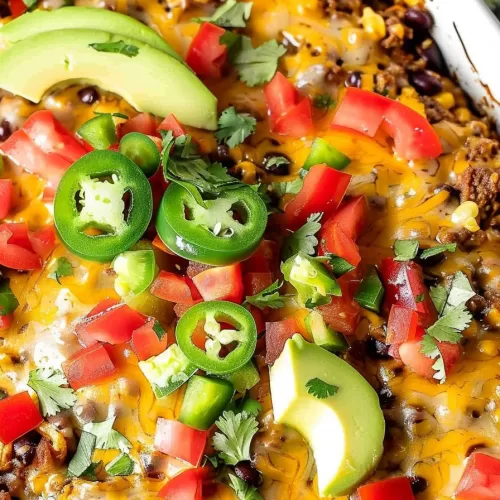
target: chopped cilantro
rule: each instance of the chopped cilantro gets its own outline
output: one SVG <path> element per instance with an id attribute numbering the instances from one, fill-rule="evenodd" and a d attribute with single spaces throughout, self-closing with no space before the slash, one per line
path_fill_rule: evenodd
<path id="1" fill-rule="evenodd" d="M 155 320 L 153 327 L 153 331 L 154 331 L 159 341 L 161 341 L 166 333 L 166 332 L 162 325 L 161 325 L 159 321 Z"/>
<path id="2" fill-rule="evenodd" d="M 228 0 L 218 8 L 216 10 L 211 17 L 205 17 L 192 19 L 195 22 L 208 22 L 226 28 L 244 28 L 250 16 L 253 5 L 253 2 L 239 2 L 236 0 Z"/>
<path id="3" fill-rule="evenodd" d="M 250 460 L 250 447 L 252 440 L 258 429 L 258 424 L 254 415 L 249 415 L 245 412 L 236 414 L 231 411 L 225 411 L 221 417 L 215 423 L 217 427 L 221 432 L 216 432 L 213 438 L 213 445 L 215 450 L 219 452 L 219 456 L 227 465 L 235 465 L 241 461 Z"/>
<path id="4" fill-rule="evenodd" d="M 263 500 L 262 496 L 257 489 L 245 481 L 232 474 L 229 474 L 230 486 L 235 491 L 236 497 L 240 500 Z"/>
<path id="5" fill-rule="evenodd" d="M 94 111 L 93 113 L 96 115 L 105 115 L 109 114 L 113 117 L 119 118 L 127 120 L 129 117 L 126 115 L 122 113 L 114 112 L 116 113 L 109 113 Z"/>
<path id="6" fill-rule="evenodd" d="M 268 287 L 260 292 L 252 296 L 247 296 L 245 302 L 255 306 L 261 309 L 268 307 L 273 309 L 277 309 L 285 306 L 285 300 L 279 293 L 279 289 L 282 287 L 283 283 L 280 284 L 277 279 L 273 284 Z"/>
<path id="7" fill-rule="evenodd" d="M 425 260 L 426 259 L 432 256 L 438 255 L 447 251 L 451 252 L 455 252 L 456 250 L 457 244 L 455 243 L 450 243 L 452 244 L 448 244 L 436 246 L 428 249 L 423 250 L 420 256 L 420 258 Z"/>
<path id="8" fill-rule="evenodd" d="M 315 235 L 318 233 L 321 228 L 320 221 L 323 215 L 322 213 L 316 213 L 309 216 L 309 217 L 304 225 L 296 231 L 289 234 L 284 240 L 282 250 L 282 256 L 283 260 L 286 260 L 297 253 L 302 252 L 308 255 L 313 255 L 318 244 L 318 240 Z"/>
<path id="9" fill-rule="evenodd" d="M 65 257 L 58 257 L 53 266 L 53 270 L 49 273 L 48 278 L 56 280 L 60 285 L 60 278 L 62 277 L 73 276 L 73 268 L 71 262 Z"/>
<path id="10" fill-rule="evenodd" d="M 313 105 L 317 108 L 323 109 L 327 109 L 335 105 L 335 101 L 331 96 L 330 94 L 322 94 L 314 96 Z"/>
<path id="11" fill-rule="evenodd" d="M 424 301 L 425 299 L 425 294 L 423 293 L 418 295 L 415 298 L 416 302 L 419 303 Z"/>
<path id="12" fill-rule="evenodd" d="M 325 399 L 336 394 L 340 387 L 333 385 L 329 384 L 318 378 L 313 378 L 306 383 L 306 387 L 308 391 L 308 393 L 319 399 Z"/>
<path id="13" fill-rule="evenodd" d="M 399 261 L 408 261 L 414 259 L 416 256 L 419 248 L 419 244 L 418 240 L 396 240 L 394 244 L 394 250 L 395 256 L 394 260 Z"/>
<path id="14" fill-rule="evenodd" d="M 430 292 L 430 296 L 438 313 L 441 314 L 447 301 L 448 297 L 448 292 L 445 287 L 440 285 L 433 287 L 431 287 Z"/>
<path id="15" fill-rule="evenodd" d="M 271 183 L 271 190 L 274 194 L 280 198 L 287 194 L 292 194 L 296 195 L 302 189 L 303 183 L 303 178 L 297 177 L 291 181 Z"/>
<path id="16" fill-rule="evenodd" d="M 282 165 L 289 165 L 290 161 L 286 158 L 282 156 L 274 156 L 267 159 L 267 160 L 265 164 L 266 169 L 268 169 L 272 171 L 273 167 L 278 167 Z"/>
<path id="17" fill-rule="evenodd" d="M 64 374 L 60 370 L 56 370 L 45 368 L 41 368 L 30 371 L 28 384 L 37 394 L 43 416 L 54 416 L 62 410 L 68 409 L 74 406 L 76 399 L 75 393 L 73 389 L 64 386 L 69 384 Z"/>
<path id="18" fill-rule="evenodd" d="M 124 55 L 131 58 L 137 56 L 139 52 L 139 48 L 134 45 L 126 43 L 122 40 L 114 42 L 96 43 L 89 44 L 89 48 L 90 47 L 99 52 L 115 53 Z"/>
<path id="19" fill-rule="evenodd" d="M 218 124 L 219 128 L 215 135 L 220 143 L 226 143 L 229 147 L 233 148 L 240 144 L 255 131 L 256 119 L 247 113 L 236 113 L 234 106 L 223 111 L 219 119 Z"/>
<path id="20" fill-rule="evenodd" d="M 460 271 L 455 274 L 451 284 L 450 292 L 449 292 L 446 304 L 444 308 L 443 313 L 447 313 L 451 309 L 461 304 L 464 304 L 476 294 L 472 288 L 469 281 L 467 277 L 463 272 Z"/>
<path id="21" fill-rule="evenodd" d="M 88 432 L 83 431 L 80 438 L 76 451 L 68 465 L 68 476 L 73 477 L 88 477 L 95 478 L 95 468 L 98 464 L 93 464 L 92 458 L 96 445 L 96 436 Z"/>
<path id="22" fill-rule="evenodd" d="M 270 81 L 274 76 L 277 70 L 279 58 L 286 53 L 286 48 L 275 41 L 277 40 L 269 40 L 258 47 L 254 48 L 249 37 L 243 36 L 241 39 L 241 46 L 239 50 L 232 59 L 232 63 L 239 75 L 241 80 L 251 87 L 263 84 Z"/>
<path id="23" fill-rule="evenodd" d="M 135 468 L 135 464 L 128 454 L 122 452 L 119 456 L 118 456 L 112 461 L 106 465 L 105 469 L 107 473 L 111 476 L 127 476 L 132 474 Z"/>
<path id="24" fill-rule="evenodd" d="M 202 463 L 202 467 L 205 467 L 207 463 L 209 463 L 215 468 L 217 468 L 219 464 L 217 456 L 212 456 L 204 455 Z"/>
<path id="25" fill-rule="evenodd" d="M 96 437 L 96 442 L 95 447 L 99 449 L 118 449 L 124 451 L 131 449 L 132 445 L 128 439 L 120 433 L 112 428 L 113 427 L 116 417 L 112 417 L 102 422 L 85 424 L 83 428 L 86 432 L 90 433 Z"/>
<path id="26" fill-rule="evenodd" d="M 8 279 L 6 279 L 0 282 L 0 316 L 5 316 L 10 314 L 16 310 L 19 305 L 19 303 L 17 299 L 13 293 L 10 287 L 10 283 Z"/>
<path id="27" fill-rule="evenodd" d="M 340 277 L 356 268 L 354 266 L 344 259 L 332 253 L 328 253 L 324 256 L 328 259 L 327 261 L 330 266 L 335 277 Z"/>

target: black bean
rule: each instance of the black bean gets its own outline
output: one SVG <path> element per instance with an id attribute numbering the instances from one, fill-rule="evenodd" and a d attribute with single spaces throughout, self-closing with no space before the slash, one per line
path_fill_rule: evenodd
<path id="1" fill-rule="evenodd" d="M 416 8 L 409 8 L 406 12 L 404 18 L 405 24 L 415 30 L 427 30 L 431 28 L 433 24 L 433 20 L 431 15 L 425 10 L 420 9 Z"/>
<path id="2" fill-rule="evenodd" d="M 410 82 L 420 94 L 428 96 L 432 96 L 442 91 L 442 84 L 440 79 L 428 72 L 424 71 L 420 71 L 410 75 Z"/>
<path id="3" fill-rule="evenodd" d="M 92 104 L 99 100 L 99 94 L 95 88 L 93 87 L 85 87 L 78 92 L 78 96 L 80 100 L 82 103 L 91 105 Z"/>
<path id="4" fill-rule="evenodd" d="M 345 86 L 348 87 L 354 87 L 361 88 L 361 86 L 362 80 L 361 82 L 362 73 L 358 71 L 352 71 L 348 76 L 345 82 Z"/>
<path id="5" fill-rule="evenodd" d="M 419 54 L 426 62 L 428 68 L 437 72 L 441 74 L 446 74 L 447 71 L 443 56 L 437 44 L 433 40 L 430 45 L 425 44 L 424 47 L 426 48 L 421 47 L 417 49 Z"/>
<path id="6" fill-rule="evenodd" d="M 427 480 L 422 477 L 418 476 L 411 478 L 411 487 L 414 494 L 418 494 L 421 493 L 427 489 L 428 485 L 428 484 Z"/>
<path id="7" fill-rule="evenodd" d="M 382 409 L 390 409 L 395 401 L 396 397 L 392 392 L 390 388 L 386 386 L 385 386 L 380 389 L 380 390 L 378 394 L 380 403 Z"/>
<path id="8" fill-rule="evenodd" d="M 18 460 L 19 460 L 25 465 L 29 465 L 33 460 L 35 456 L 37 444 L 40 442 L 41 436 L 36 432 L 33 431 L 20 438 L 13 443 L 13 448 L 14 454 Z"/>
<path id="9" fill-rule="evenodd" d="M 287 157 L 280 153 L 268 153 L 264 158 L 263 162 L 265 170 L 275 175 L 289 175 L 290 160 Z M 284 158 L 285 162 L 281 162 L 275 163 L 269 161 L 273 158 L 279 158 L 277 157 Z"/>
<path id="10" fill-rule="evenodd" d="M 246 482 L 255 487 L 258 487 L 261 483 L 261 478 L 260 474 L 252 465 L 250 461 L 244 461 L 237 464 L 234 468 L 236 475 L 242 480 Z"/>
<path id="11" fill-rule="evenodd" d="M 467 458 L 473 453 L 477 451 L 488 447 L 487 446 L 485 443 L 478 443 L 469 447 L 465 453 L 465 457 Z"/>
<path id="12" fill-rule="evenodd" d="M 389 346 L 383 342 L 373 337 L 369 337 L 366 343 L 366 351 L 369 357 L 373 359 L 389 359 L 390 355 L 388 354 L 389 350 Z"/>
<path id="13" fill-rule="evenodd" d="M 8 5 L 2 3 L 1 5 L 0 3 L 0 18 L 3 18 L 11 16 L 11 13 L 9 8 Z"/>
<path id="14" fill-rule="evenodd" d="M 12 129 L 9 122 L 6 120 L 2 120 L 0 123 L 0 142 L 2 142 L 6 140 L 10 137 L 12 133 Z"/>

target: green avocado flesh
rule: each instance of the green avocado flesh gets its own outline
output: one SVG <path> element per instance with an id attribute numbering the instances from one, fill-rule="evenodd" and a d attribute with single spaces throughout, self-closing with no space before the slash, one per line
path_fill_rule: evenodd
<path id="1" fill-rule="evenodd" d="M 287 341 L 284 350 L 270 370 L 271 393 L 275 422 L 290 426 L 302 434 L 312 448 L 317 467 L 319 492 L 320 496 L 335 496 L 349 494 L 373 472 L 382 455 L 385 423 L 376 392 L 356 370 L 340 358 L 316 345 L 306 342 L 300 334 Z M 308 392 L 307 383 L 316 378 L 324 382 L 338 387 L 338 392 L 324 399 L 319 399 Z"/>
<path id="2" fill-rule="evenodd" d="M 149 45 L 154 48 L 162 51 L 181 61 L 183 60 L 166 41 L 152 29 L 132 17 L 105 9 L 84 7 L 66 7 L 46 12 L 38 10 L 31 13 L 27 13 L 8 23 L 0 28 L 0 50 L 8 48 L 15 43 L 40 33 L 58 30 L 73 29 L 89 29 L 105 31 L 135 39 Z"/>
<path id="3" fill-rule="evenodd" d="M 217 128 L 217 99 L 185 65 L 172 57 L 137 40 L 102 31 L 78 29 L 68 29 L 41 33 L 21 41 L 0 54 L 0 88 L 21 96 L 37 104 L 46 92 L 54 87 L 76 83 L 89 83 L 121 96 L 139 111 L 151 113 L 163 117 L 173 113 L 182 124 L 213 130 Z M 136 46 L 139 52 L 134 58 L 120 53 L 100 52 L 88 45 L 98 43 L 120 42 Z"/>

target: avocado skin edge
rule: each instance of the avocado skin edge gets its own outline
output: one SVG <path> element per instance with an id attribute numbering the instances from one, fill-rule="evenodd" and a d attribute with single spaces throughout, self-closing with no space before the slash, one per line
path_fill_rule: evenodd
<path id="1" fill-rule="evenodd" d="M 21 96 L 37 104 L 51 88 L 79 83 L 90 83 L 121 96 L 139 111 L 151 113 L 163 117 L 173 113 L 180 122 L 186 125 L 213 130 L 217 129 L 217 99 L 185 65 L 172 57 L 139 41 L 103 31 L 75 29 L 40 33 L 18 43 L 0 54 L 0 88 Z M 131 57 L 118 53 L 98 52 L 88 45 L 95 43 L 107 43 L 123 41 L 139 48 L 138 56 Z"/>

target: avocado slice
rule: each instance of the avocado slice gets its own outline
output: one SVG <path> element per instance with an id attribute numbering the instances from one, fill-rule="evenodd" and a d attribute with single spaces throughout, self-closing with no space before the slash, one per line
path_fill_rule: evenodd
<path id="1" fill-rule="evenodd" d="M 120 95 L 139 111 L 148 112 L 164 118 L 172 112 L 182 124 L 213 130 L 217 128 L 217 99 L 185 65 L 172 57 L 137 40 L 98 30 L 69 29 L 41 33 L 20 41 L 0 54 L 0 88 L 21 96 L 37 104 L 46 92 L 54 87 L 80 82 L 93 84 Z M 101 52 L 92 48 L 89 44 L 119 42 L 136 46 L 139 52 L 133 58 L 121 53 Z"/>
<path id="2" fill-rule="evenodd" d="M 179 60 L 183 61 L 180 55 L 159 35 L 152 29 L 132 17 L 105 9 L 85 7 L 66 7 L 49 11 L 43 11 L 39 10 L 25 14 L 10 22 L 0 28 L 0 50 L 8 48 L 15 43 L 40 33 L 59 30 L 72 29 L 89 29 L 106 31 L 138 40 L 166 53 Z"/>
<path id="3" fill-rule="evenodd" d="M 297 430 L 309 443 L 313 451 L 317 467 L 319 492 L 320 496 L 338 496 L 348 494 L 373 472 L 382 455 L 385 423 L 376 392 L 362 376 L 350 365 L 335 355 L 316 345 L 306 342 L 301 335 L 295 335 L 287 341 L 284 350 L 270 370 L 270 380 L 272 401 L 275 421 L 289 426 Z M 322 400 L 311 394 L 305 385 L 314 378 L 339 388 L 337 393 Z"/>

